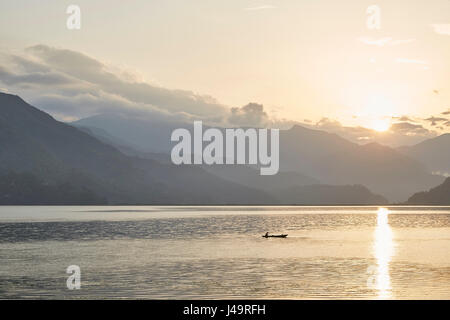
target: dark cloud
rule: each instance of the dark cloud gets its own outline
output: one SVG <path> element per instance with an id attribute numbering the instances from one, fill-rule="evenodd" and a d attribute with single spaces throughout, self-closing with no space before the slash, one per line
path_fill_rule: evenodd
<path id="1" fill-rule="evenodd" d="M 62 86 L 73 83 L 73 80 L 66 76 L 62 74 L 53 72 L 36 72 L 25 74 L 16 74 L 1 66 L 0 67 L 0 78 L 2 82 L 8 85 L 15 85 L 20 87 L 41 86 L 56 86 L 54 85 Z"/>
<path id="2" fill-rule="evenodd" d="M 219 103 L 212 97 L 198 94 L 184 90 L 173 90 L 155 86 L 138 80 L 126 72 L 121 72 L 81 53 L 69 50 L 58 49 L 42 45 L 27 48 L 22 56 L 16 55 L 0 54 L 0 86 L 4 84 L 2 91 L 18 94 L 32 104 L 62 120 L 73 120 L 102 113 L 119 113 L 129 116 L 147 117 L 164 121 L 185 121 L 202 120 L 211 125 L 224 125 L 230 114 L 230 109 Z"/>
<path id="3" fill-rule="evenodd" d="M 17 66 L 20 66 L 23 71 L 26 72 L 33 73 L 35 72 L 46 73 L 51 71 L 51 68 L 37 61 L 35 61 L 29 57 L 25 58 L 17 55 L 12 55 L 8 57 L 11 62 Z"/>
<path id="4" fill-rule="evenodd" d="M 89 114 L 112 113 L 120 114 L 139 117 L 144 117 L 149 114 L 154 118 L 168 118 L 176 116 L 165 111 L 153 106 L 142 104 L 136 104 L 128 100 L 121 97 L 105 93 L 94 94 L 88 93 L 82 93 L 69 98 L 67 96 L 51 94 L 43 94 L 36 98 L 33 104 L 52 114 L 56 114 L 70 118 L 78 118 L 80 114 Z M 176 114 L 181 118 L 184 118 L 183 113 Z"/>
<path id="5" fill-rule="evenodd" d="M 369 138 L 374 134 L 374 131 L 367 128 L 361 127 L 360 126 L 354 127 L 347 127 L 342 125 L 339 121 L 331 119 L 324 117 L 317 122 L 314 127 L 318 129 L 336 133 L 347 138 L 351 140 L 361 140 L 362 137 Z"/>
<path id="6" fill-rule="evenodd" d="M 401 116 L 399 117 L 392 117 L 393 120 L 404 122 L 415 122 L 414 120 L 407 116 Z"/>
<path id="7" fill-rule="evenodd" d="M 433 117 L 430 117 L 426 119 L 423 120 L 430 122 L 431 126 L 433 126 L 437 125 L 437 123 L 449 120 L 446 118 L 441 117 L 437 117 L 431 116 Z"/>
<path id="8" fill-rule="evenodd" d="M 316 124 L 316 126 L 321 127 L 331 128 L 342 127 L 342 125 L 339 121 L 332 119 L 326 118 L 328 117 L 322 117 Z"/>
<path id="9" fill-rule="evenodd" d="M 400 123 L 396 123 L 392 124 L 390 130 L 394 132 L 401 133 L 409 135 L 426 135 L 430 133 L 430 131 L 419 124 L 415 124 L 408 122 L 398 122 Z"/>
<path id="10" fill-rule="evenodd" d="M 229 108 L 219 103 L 212 97 L 205 95 L 200 95 L 184 90 L 174 90 L 160 87 L 140 81 L 126 72 L 118 72 L 117 68 L 111 67 L 97 60 L 75 51 L 54 48 L 43 45 L 38 45 L 26 49 L 24 55 L 0 55 L 0 83 L 6 86 L 5 90 L 19 94 L 32 104 L 62 120 L 71 119 L 73 120 L 102 113 L 119 113 L 125 116 L 134 116 L 156 118 L 162 121 L 185 121 L 202 120 L 209 125 L 228 126 L 253 126 L 258 127 L 269 126 L 283 128 L 287 128 L 293 121 L 270 119 L 261 104 L 250 103 L 240 108 Z"/>
<path id="11" fill-rule="evenodd" d="M 225 114 L 227 109 L 213 98 L 209 96 L 199 95 L 190 91 L 180 90 L 172 90 L 160 87 L 154 86 L 144 82 L 135 82 L 125 81 L 115 74 L 109 71 L 106 65 L 96 60 L 81 53 L 69 50 L 58 49 L 42 45 L 38 45 L 26 49 L 27 53 L 39 59 L 49 67 L 70 76 L 99 87 L 103 91 L 122 96 L 130 101 L 153 105 L 174 112 L 184 112 L 199 116 L 209 116 L 221 113 Z"/>
<path id="12" fill-rule="evenodd" d="M 450 109 L 448 109 L 448 110 L 441 113 L 443 115 L 450 115 Z"/>
<path id="13" fill-rule="evenodd" d="M 228 119 L 230 124 L 240 126 L 263 127 L 268 125 L 269 118 L 267 114 L 264 110 L 263 105 L 255 103 L 250 103 L 240 108 L 231 108 L 231 114 Z"/>

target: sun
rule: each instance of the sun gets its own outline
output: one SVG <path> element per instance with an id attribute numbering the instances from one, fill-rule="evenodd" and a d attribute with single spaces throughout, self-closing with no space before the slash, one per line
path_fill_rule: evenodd
<path id="1" fill-rule="evenodd" d="M 374 94 L 367 95 L 364 102 L 359 109 L 355 114 L 359 119 L 360 123 L 365 127 L 373 130 L 380 133 L 387 132 L 391 127 L 391 121 L 394 114 L 395 106 L 391 99 L 383 94 L 379 93 L 372 93 Z"/>
<path id="2" fill-rule="evenodd" d="M 382 119 L 378 119 L 374 121 L 373 120 L 372 129 L 378 132 L 385 132 L 389 130 L 391 125 L 389 121 L 387 120 Z"/>

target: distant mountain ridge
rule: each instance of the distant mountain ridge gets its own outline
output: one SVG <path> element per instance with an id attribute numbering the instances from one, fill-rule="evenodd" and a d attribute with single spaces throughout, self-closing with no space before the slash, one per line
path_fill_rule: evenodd
<path id="1" fill-rule="evenodd" d="M 320 204 L 318 205 L 337 204 L 355 205 L 362 204 L 386 204 L 388 201 L 383 197 L 372 193 L 366 188 L 362 186 L 345 185 L 341 186 L 322 185 L 318 180 L 296 172 L 280 172 L 276 175 L 272 176 L 261 176 L 258 170 L 249 166 L 242 165 L 238 166 L 214 165 L 202 165 L 201 167 L 206 171 L 228 181 L 234 182 L 252 188 L 256 188 L 265 191 L 280 200 L 282 204 L 302 205 Z M 130 147 L 126 147 L 122 144 L 116 146 L 127 154 L 150 159 L 154 159 L 164 163 L 170 162 L 170 154 L 140 152 Z M 101 130 L 94 129 L 92 133 L 98 135 L 99 139 L 105 139 L 110 142 L 112 137 Z"/>
<path id="2" fill-rule="evenodd" d="M 420 161 L 427 166 L 429 170 L 434 172 L 438 172 L 442 174 L 450 175 L 450 133 L 447 133 L 434 138 L 429 139 L 422 142 L 418 144 L 411 146 L 406 146 L 398 148 L 397 150 L 402 153 Z"/>
<path id="3" fill-rule="evenodd" d="M 442 182 L 444 178 L 433 174 L 419 161 L 397 150 L 375 143 L 360 145 L 349 141 L 337 135 L 323 131 L 311 129 L 297 125 L 288 130 L 280 130 L 280 174 L 299 174 L 297 186 L 312 184 L 339 185 L 362 185 L 390 200 L 396 202 L 405 201 L 411 194 L 436 185 Z M 142 152 L 170 154 L 171 144 L 170 139 L 161 139 L 161 137 L 169 137 L 174 124 L 170 123 L 165 126 L 161 123 L 154 127 L 151 121 L 145 126 L 146 119 L 136 120 L 110 114 L 97 116 L 79 120 L 73 125 L 80 126 L 94 126 L 102 129 L 124 141 L 133 142 Z M 252 187 L 261 185 L 255 181 L 262 179 L 248 179 L 244 182 L 241 175 L 226 169 L 218 168 L 212 168 L 209 172 L 225 177 L 224 172 L 228 170 L 226 174 L 227 178 L 239 183 L 253 183 Z M 133 128 L 134 135 L 130 136 L 123 128 L 127 124 Z M 177 123 L 178 127 L 191 128 L 193 124 Z M 153 141 L 159 137 L 158 147 L 153 150 Z M 300 180 L 300 175 L 307 178 Z M 242 169 L 234 169 L 237 173 Z M 150 138 L 143 139 L 148 134 Z"/>
<path id="4" fill-rule="evenodd" d="M 340 185 L 349 184 L 364 185 L 374 192 L 382 195 L 392 201 L 401 201 L 407 198 L 413 193 L 435 185 L 441 182 L 443 178 L 438 176 L 434 176 L 427 171 L 425 166 L 413 159 L 391 148 L 375 143 L 360 145 L 350 142 L 337 135 L 318 130 L 314 130 L 295 125 L 293 129 L 280 132 L 280 167 L 284 170 L 305 172 L 325 184 Z"/>
<path id="5" fill-rule="evenodd" d="M 170 137 L 173 130 L 177 128 L 187 127 L 186 123 L 180 122 L 159 121 L 159 119 L 141 119 L 134 117 L 126 117 L 120 114 L 112 113 L 110 114 L 101 114 L 81 119 L 70 124 L 76 127 L 91 128 L 95 130 L 100 129 L 115 137 L 133 148 L 143 152 L 166 153 L 170 153 L 171 148 Z M 166 136 L 166 139 L 161 138 Z"/>
<path id="6" fill-rule="evenodd" d="M 217 170 L 213 173 L 201 166 L 176 166 L 163 159 L 159 153 L 146 153 L 132 150 L 130 146 L 123 146 L 119 149 L 128 151 L 126 155 L 110 144 L 124 142 L 101 128 L 76 128 L 70 125 L 57 121 L 49 115 L 31 106 L 17 96 L 0 93 L 0 176 L 6 177 L 4 183 L 0 185 L 0 204 L 197 204 L 255 204 L 259 205 L 272 204 L 298 204 L 310 202 L 308 193 L 296 193 L 295 188 L 319 181 L 297 173 L 284 173 L 271 179 L 259 176 L 254 168 L 235 166 L 240 169 L 230 177 L 228 168 L 221 173 Z M 365 203 L 366 199 L 379 199 L 383 204 L 386 200 L 367 191 L 369 195 L 359 199 L 360 193 L 347 193 L 347 202 L 356 204 Z M 326 186 L 327 193 L 323 193 L 324 199 L 330 199 L 329 195 L 343 186 Z M 292 191 L 289 195 L 277 196 L 284 187 Z M 320 188 L 313 196 L 320 199 L 322 194 Z M 260 188 L 252 187 L 259 184 Z"/>

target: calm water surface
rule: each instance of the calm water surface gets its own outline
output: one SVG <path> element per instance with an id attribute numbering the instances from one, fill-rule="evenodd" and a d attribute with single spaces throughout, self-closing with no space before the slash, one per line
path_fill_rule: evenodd
<path id="1" fill-rule="evenodd" d="M 38 207 L 0 207 L 0 298 L 99 299 L 103 298 L 186 299 L 196 298 L 317 299 L 407 299 L 412 298 L 435 299 L 450 299 L 450 208 L 446 207 L 143 207 L 80 207 L 76 206 L 56 207 Z M 81 290 L 68 290 L 66 286 L 66 267 L 77 264 L 81 269 Z M 288 239 L 265 239 L 260 236 L 266 232 L 289 233 Z"/>

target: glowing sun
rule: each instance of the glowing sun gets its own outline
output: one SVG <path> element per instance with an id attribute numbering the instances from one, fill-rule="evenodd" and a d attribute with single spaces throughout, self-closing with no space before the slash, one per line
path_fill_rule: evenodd
<path id="1" fill-rule="evenodd" d="M 385 120 L 375 120 L 372 125 L 372 129 L 378 132 L 385 132 L 389 130 L 391 125 L 389 121 Z"/>

